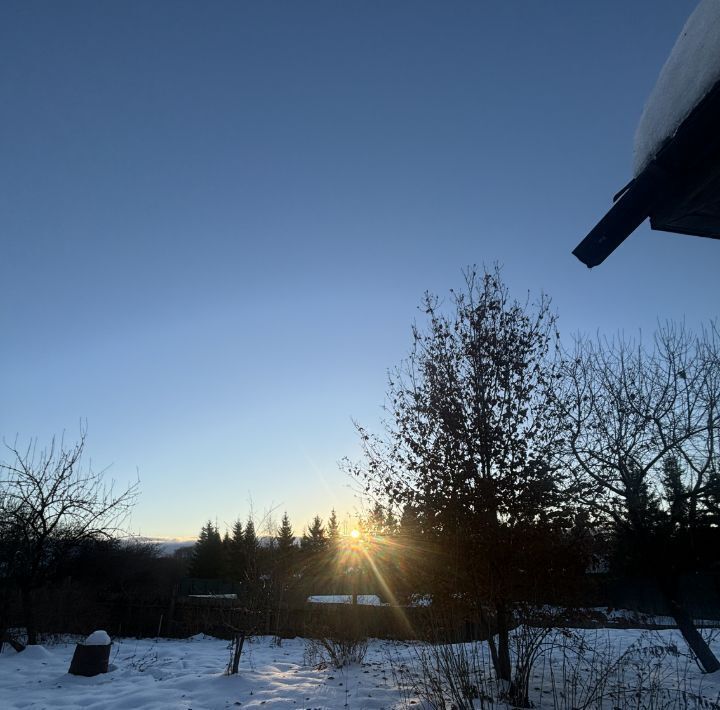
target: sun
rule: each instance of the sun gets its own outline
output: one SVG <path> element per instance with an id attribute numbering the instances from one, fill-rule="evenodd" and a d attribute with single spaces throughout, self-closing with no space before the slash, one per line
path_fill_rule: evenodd
<path id="1" fill-rule="evenodd" d="M 356 540 L 360 538 L 361 533 L 357 529 L 353 529 L 350 533 L 350 537 Z"/>

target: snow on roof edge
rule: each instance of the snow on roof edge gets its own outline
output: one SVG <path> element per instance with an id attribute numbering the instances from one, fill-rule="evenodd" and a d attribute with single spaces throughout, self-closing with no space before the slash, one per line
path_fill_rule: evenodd
<path id="1" fill-rule="evenodd" d="M 633 162 L 633 174 L 637 177 L 663 146 L 675 133 L 684 120 L 720 79 L 720 0 L 702 0 L 688 19 L 660 73 L 654 87 L 647 100 L 635 134 Z"/>

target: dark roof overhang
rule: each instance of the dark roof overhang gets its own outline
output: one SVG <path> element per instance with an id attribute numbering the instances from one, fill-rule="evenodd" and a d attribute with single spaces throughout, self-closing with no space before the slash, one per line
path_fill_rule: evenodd
<path id="1" fill-rule="evenodd" d="M 695 107 L 642 172 L 615 196 L 613 206 L 573 251 L 574 255 L 590 268 L 601 263 L 649 216 L 652 229 L 682 234 L 720 239 L 720 82 L 718 82 Z"/>

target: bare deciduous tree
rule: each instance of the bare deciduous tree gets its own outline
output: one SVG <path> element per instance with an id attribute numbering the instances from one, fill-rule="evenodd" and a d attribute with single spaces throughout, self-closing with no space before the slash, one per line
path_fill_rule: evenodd
<path id="1" fill-rule="evenodd" d="M 2 574 L 20 591 L 29 645 L 37 643 L 38 634 L 33 597 L 35 591 L 51 579 L 59 562 L 86 540 L 111 537 L 121 533 L 123 525 L 138 495 L 139 483 L 135 482 L 120 492 L 116 492 L 112 483 L 106 484 L 103 474 L 81 464 L 86 442 L 86 430 L 82 427 L 78 441 L 67 446 L 63 439 L 53 439 L 47 449 L 39 449 L 35 440 L 24 449 L 15 444 L 5 446 L 9 454 L 8 461 L 0 464 L 0 562 Z"/>
<path id="2" fill-rule="evenodd" d="M 618 337 L 613 340 L 578 340 L 574 352 L 566 356 L 558 401 L 566 426 L 566 454 L 585 496 L 585 503 L 608 521 L 634 551 L 634 562 L 655 578 L 685 638 L 707 672 L 718 670 L 720 665 L 696 629 L 678 597 L 677 563 L 659 541 L 668 539 L 681 524 L 696 530 L 707 521 L 720 487 L 718 476 L 720 434 L 720 337 L 714 325 L 694 336 L 683 327 L 670 324 L 659 329 L 650 347 Z"/>

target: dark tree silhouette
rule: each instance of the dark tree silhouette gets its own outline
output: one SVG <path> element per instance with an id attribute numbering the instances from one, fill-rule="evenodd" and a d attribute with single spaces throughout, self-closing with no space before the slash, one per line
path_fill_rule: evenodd
<path id="1" fill-rule="evenodd" d="M 566 426 L 566 454 L 589 507 L 599 516 L 611 522 L 622 548 L 626 566 L 656 581 L 684 637 L 707 672 L 720 669 L 719 664 L 685 610 L 679 595 L 678 577 L 681 572 L 697 571 L 696 543 L 714 520 L 714 498 L 720 489 L 718 475 L 720 435 L 720 337 L 714 325 L 695 336 L 682 327 L 670 324 L 658 330 L 650 347 L 618 337 L 614 340 L 580 340 L 565 360 L 558 401 Z"/>
<path id="2" fill-rule="evenodd" d="M 228 565 L 229 578 L 238 581 L 245 579 L 245 575 L 247 560 L 245 545 L 244 530 L 241 522 L 238 518 L 233 525 L 229 546 Z"/>
<path id="3" fill-rule="evenodd" d="M 340 537 L 340 530 L 335 509 L 332 509 L 331 514 L 328 520 L 327 529 L 327 537 L 331 544 L 336 544 Z"/>
<path id="4" fill-rule="evenodd" d="M 311 553 L 323 550 L 327 545 L 327 539 L 324 528 L 322 524 L 322 519 L 316 515 L 301 540 L 301 547 L 303 550 Z"/>
<path id="5" fill-rule="evenodd" d="M 365 519 L 363 527 L 369 534 L 381 534 L 385 532 L 385 524 L 386 516 L 385 509 L 379 501 L 376 501 L 372 509 Z"/>
<path id="6" fill-rule="evenodd" d="M 275 543 L 275 576 L 277 584 L 277 591 L 282 599 L 291 585 L 293 570 L 297 560 L 297 554 L 298 550 L 296 545 L 294 532 L 287 511 L 282 515 L 281 524 L 276 536 Z"/>
<path id="7" fill-rule="evenodd" d="M 281 518 L 281 525 L 277 535 L 277 550 L 279 555 L 288 555 L 291 551 L 295 549 L 295 538 L 291 523 L 286 511 Z"/>
<path id="8" fill-rule="evenodd" d="M 245 572 L 245 576 L 248 582 L 252 584 L 257 580 L 258 572 L 258 566 L 259 542 L 256 532 L 253 517 L 249 516 L 245 526 L 243 541 L 243 545 L 246 562 Z"/>
<path id="9" fill-rule="evenodd" d="M 413 348 L 407 360 L 390 375 L 387 396 L 386 436 L 376 437 L 358 426 L 365 455 L 364 463 L 350 468 L 366 482 L 367 490 L 423 514 L 425 534 L 443 538 L 436 559 L 436 577 L 444 582 L 448 598 L 462 592 L 476 599 L 481 614 L 498 629 L 498 645 L 490 638 L 491 653 L 498 677 L 509 683 L 514 703 L 527 703 L 527 688 L 513 687 L 509 640 L 513 600 L 531 576 L 534 584 L 555 574 L 551 556 L 541 554 L 554 529 L 566 524 L 560 474 L 552 465 L 557 443 L 551 393 L 554 382 L 555 318 L 545 297 L 534 305 L 511 300 L 497 269 L 481 274 L 467 272 L 464 292 L 453 292 L 448 310 L 437 297 L 426 295 L 421 307 L 427 319 L 426 327 L 413 326 Z"/>
<path id="10" fill-rule="evenodd" d="M 225 552 L 220 534 L 213 522 L 209 520 L 202 528 L 194 547 L 190 571 L 192 577 L 204 579 L 218 579 L 224 577 L 225 565 Z"/>
<path id="11" fill-rule="evenodd" d="M 29 644 L 37 644 L 38 632 L 35 619 L 34 595 L 37 589 L 52 579 L 59 564 L 87 540 L 109 538 L 122 532 L 122 526 L 137 497 L 139 483 L 132 484 L 119 494 L 115 492 L 112 484 L 106 485 L 102 474 L 82 465 L 87 432 L 82 428 L 79 440 L 72 445 L 53 439 L 47 449 L 39 450 L 35 441 L 22 450 L 15 445 L 6 446 L 10 460 L 0 464 L 0 567 L 19 590 L 21 595 Z"/>

